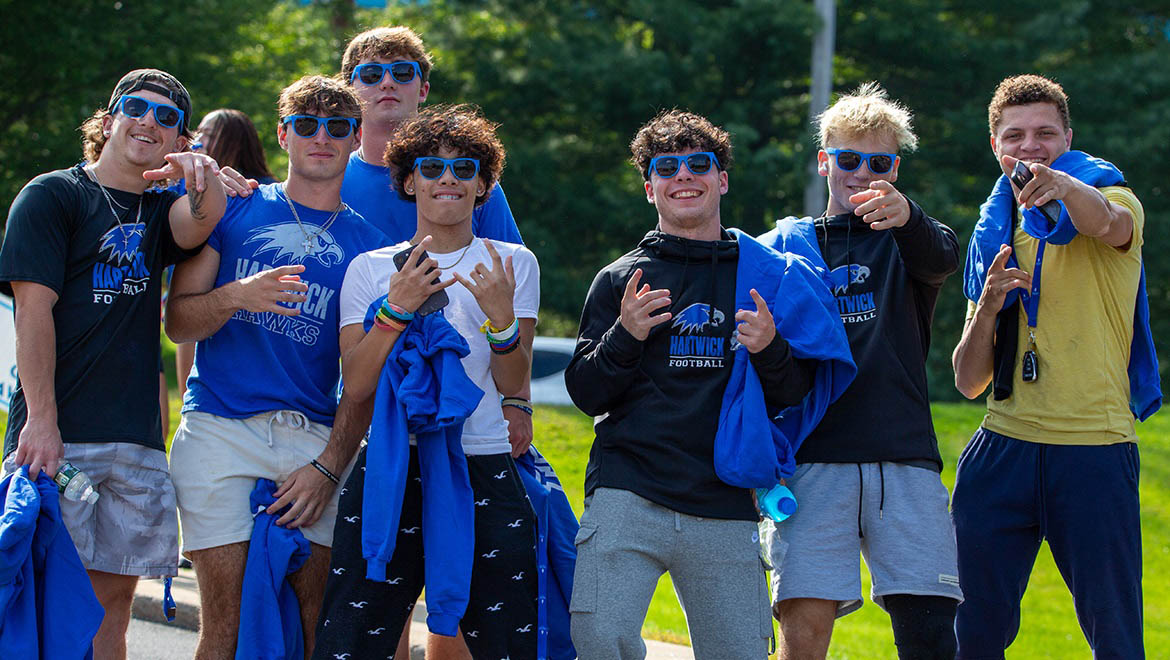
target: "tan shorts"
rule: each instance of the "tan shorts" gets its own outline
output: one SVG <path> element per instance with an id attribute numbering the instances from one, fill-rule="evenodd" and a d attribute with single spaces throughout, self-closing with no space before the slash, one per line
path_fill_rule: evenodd
<path id="1" fill-rule="evenodd" d="M 64 443 L 64 459 L 88 475 L 100 497 L 95 504 L 60 499 L 61 515 L 86 569 L 116 574 L 153 578 L 177 575 L 178 533 L 175 495 L 163 451 L 129 443 L 110 442 L 106 443 Z M 4 463 L 5 475 L 16 469 L 14 452 Z"/>
<path id="2" fill-rule="evenodd" d="M 171 467 L 178 504 L 184 553 L 247 541 L 254 525 L 248 499 L 258 478 L 267 478 L 279 484 L 319 455 L 328 442 L 331 428 L 308 420 L 303 414 L 293 411 L 277 411 L 242 419 L 227 418 L 196 411 L 184 413 L 171 447 Z M 310 542 L 331 548 L 338 499 L 341 488 L 337 486 L 326 509 L 314 525 L 299 528 Z M 344 484 L 353 461 L 339 477 Z"/>

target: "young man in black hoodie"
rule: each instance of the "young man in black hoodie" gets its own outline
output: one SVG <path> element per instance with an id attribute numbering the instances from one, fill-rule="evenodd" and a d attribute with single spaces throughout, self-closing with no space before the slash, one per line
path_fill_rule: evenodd
<path id="1" fill-rule="evenodd" d="M 646 198 L 657 210 L 658 226 L 633 250 L 606 267 L 595 278 L 583 309 L 578 346 L 566 373 L 567 388 L 580 410 L 600 418 L 586 473 L 586 507 L 582 518 L 571 608 L 573 641 L 582 659 L 643 658 L 646 652 L 639 633 L 652 595 L 661 573 L 669 571 L 686 614 L 697 657 L 765 658 L 772 631 L 756 523 L 758 516 L 750 490 L 727 485 L 716 475 L 713 450 L 722 401 L 737 349 L 745 348 L 760 379 L 769 411 L 799 403 L 812 386 L 815 362 L 795 358 L 759 293 L 751 289 L 757 308 L 736 310 L 735 291 L 740 244 L 720 223 L 720 197 L 727 192 L 731 151 L 730 136 L 701 116 L 675 110 L 660 114 L 640 130 L 632 142 L 633 163 L 645 178 Z"/>
<path id="2" fill-rule="evenodd" d="M 958 586 L 955 539 L 948 513 L 948 495 L 939 475 L 942 466 L 930 413 L 925 367 L 935 304 L 943 280 L 959 266 L 959 251 L 954 231 L 932 218 L 895 187 L 900 159 L 897 152 L 916 148 L 910 113 L 875 83 L 867 83 L 829 108 L 819 119 L 818 172 L 827 178 L 829 198 L 824 216 L 794 221 L 812 224 L 858 369 L 858 376 L 796 453 L 797 471 L 787 482 L 799 502 L 800 509 L 785 522 L 763 525 L 773 565 L 774 612 L 780 624 L 780 658 L 825 658 L 835 619 L 861 607 L 859 554 L 863 554 L 873 576 L 872 599 L 890 614 L 900 657 L 953 659 L 955 652 L 954 617 L 961 594 Z"/>

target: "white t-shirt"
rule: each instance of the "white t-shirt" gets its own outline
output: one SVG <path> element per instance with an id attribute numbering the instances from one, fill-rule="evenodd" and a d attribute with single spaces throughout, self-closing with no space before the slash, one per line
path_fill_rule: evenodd
<path id="1" fill-rule="evenodd" d="M 445 289 L 451 302 L 442 310 L 445 317 L 470 346 L 470 353 L 461 361 L 468 377 L 485 393 L 477 408 L 464 424 L 462 442 L 464 453 L 470 455 L 496 454 L 510 452 L 507 423 L 502 414 L 499 394 L 490 372 L 490 346 L 480 328 L 487 318 L 472 294 L 459 282 Z M 340 303 L 340 327 L 363 323 L 370 303 L 387 293 L 391 275 L 398 271 L 393 262 L 393 256 L 411 244 L 404 242 L 361 254 L 350 263 L 342 285 Z M 512 255 L 516 286 L 514 297 L 514 314 L 519 319 L 537 319 L 539 304 L 539 266 L 533 253 L 522 245 L 492 241 L 502 260 Z M 465 278 L 478 262 L 491 268 L 492 260 L 481 238 L 474 238 L 465 255 L 463 249 L 450 253 L 428 253 L 439 262 L 443 280 L 448 280 L 456 271 Z"/>

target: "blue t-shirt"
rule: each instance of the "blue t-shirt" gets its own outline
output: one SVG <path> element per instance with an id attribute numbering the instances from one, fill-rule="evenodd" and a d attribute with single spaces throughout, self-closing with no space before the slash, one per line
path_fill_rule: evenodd
<path id="1" fill-rule="evenodd" d="M 389 168 L 365 163 L 354 150 L 350 156 L 341 191 L 343 201 L 386 235 L 392 244 L 410 240 L 415 235 L 417 228 L 417 211 L 415 203 L 403 199 L 393 187 Z M 524 244 L 513 217 L 502 188 L 497 184 L 493 189 L 486 203 L 474 210 L 472 228 L 474 236 L 511 243 Z"/>
<path id="2" fill-rule="evenodd" d="M 333 212 L 314 210 L 296 203 L 296 209 L 303 226 L 299 226 L 288 206 L 283 184 L 268 184 L 246 198 L 231 198 L 224 216 L 207 241 L 221 255 L 215 288 L 273 267 L 301 264 L 306 268 L 299 278 L 308 284 L 307 301 L 291 306 L 301 310 L 295 317 L 238 310 L 214 335 L 197 343 L 194 362 L 184 400 L 183 413 L 194 410 L 231 418 L 243 418 L 273 410 L 297 410 L 318 423 L 331 425 L 336 409 L 335 387 L 339 377 L 339 293 L 349 262 L 361 253 L 390 244 L 387 238 L 347 206 L 329 226 L 324 226 Z M 305 250 L 306 237 L 311 238 L 311 249 Z"/>

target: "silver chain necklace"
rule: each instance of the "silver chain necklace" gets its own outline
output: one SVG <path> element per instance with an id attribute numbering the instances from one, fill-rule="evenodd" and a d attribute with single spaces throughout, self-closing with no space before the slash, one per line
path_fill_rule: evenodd
<path id="1" fill-rule="evenodd" d="M 309 234 L 299 216 L 291 199 L 285 190 L 283 195 L 304 238 L 302 245 L 306 255 L 311 254 L 315 240 L 328 229 L 335 220 L 340 212 L 345 206 L 344 202 L 339 202 L 339 204 L 324 224 L 314 234 Z"/>
<path id="2" fill-rule="evenodd" d="M 103 184 L 99 180 L 95 171 L 90 167 L 83 168 L 89 178 L 97 184 L 102 192 L 113 216 L 117 224 L 123 246 L 122 253 L 125 254 L 129 252 L 129 240 L 131 235 L 127 233 L 124 222 L 115 209 L 115 204 L 128 212 L 129 207 L 118 204 Z M 135 227 L 141 223 L 142 197 L 140 194 L 138 201 L 138 205 L 135 223 Z"/>

